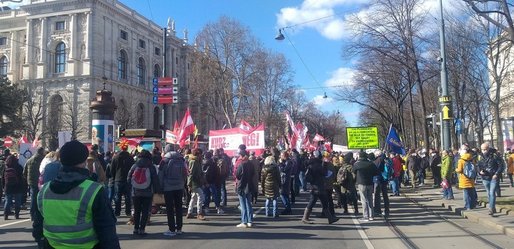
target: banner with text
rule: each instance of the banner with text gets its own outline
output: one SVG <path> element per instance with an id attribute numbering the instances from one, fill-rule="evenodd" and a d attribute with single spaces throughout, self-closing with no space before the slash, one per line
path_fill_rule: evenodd
<path id="1" fill-rule="evenodd" d="M 265 146 L 264 123 L 254 128 L 253 132 L 249 133 L 239 127 L 230 129 L 218 130 L 213 130 L 209 131 L 209 149 L 214 150 L 219 148 L 223 148 L 225 152 L 228 156 L 232 156 L 236 155 L 239 145 L 245 144 L 249 152 L 255 151 L 256 155 L 260 155 L 265 151 Z"/>
<path id="2" fill-rule="evenodd" d="M 377 127 L 346 127 L 347 135 L 347 139 L 348 149 L 372 149 L 379 148 L 378 129 Z"/>

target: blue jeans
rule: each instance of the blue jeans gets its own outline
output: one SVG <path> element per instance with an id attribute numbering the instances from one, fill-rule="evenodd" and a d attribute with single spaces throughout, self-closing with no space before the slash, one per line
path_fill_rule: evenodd
<path id="1" fill-rule="evenodd" d="M 487 194 L 488 195 L 489 209 L 495 212 L 496 211 L 495 207 L 496 199 L 496 188 L 498 184 L 498 182 L 497 184 L 498 179 L 492 179 L 490 180 L 482 180 L 484 186 Z"/>
<path id="2" fill-rule="evenodd" d="M 277 199 L 275 198 L 267 198 L 265 204 L 265 212 L 266 216 L 270 216 L 269 210 L 270 212 L 270 208 L 269 206 L 271 202 L 272 206 L 272 215 L 275 217 L 277 214 Z"/>
<path id="3" fill-rule="evenodd" d="M 121 200 L 123 195 L 125 198 L 125 213 L 128 217 L 129 216 L 131 215 L 131 211 L 132 203 L 131 192 L 129 184 L 126 182 L 115 182 L 115 215 L 119 216 L 121 212 Z"/>
<path id="4" fill-rule="evenodd" d="M 443 198 L 446 199 L 453 199 L 454 197 L 454 196 L 451 184 L 452 183 L 448 182 L 448 188 L 443 190 Z"/>
<path id="5" fill-rule="evenodd" d="M 21 193 L 19 194 L 6 194 L 5 196 L 4 211 L 4 215 L 10 213 L 13 200 L 14 200 L 15 206 L 15 214 L 19 214 L 22 200 L 22 195 Z"/>
<path id="6" fill-rule="evenodd" d="M 220 183 L 220 186 L 218 186 L 218 193 L 219 193 L 217 197 L 218 197 L 220 205 L 221 206 L 225 207 L 227 204 L 227 198 L 226 183 L 226 179 L 222 179 Z"/>
<path id="7" fill-rule="evenodd" d="M 300 171 L 299 174 L 299 179 L 301 187 L 301 188 L 304 192 L 307 191 L 307 182 L 305 180 L 305 171 Z"/>
<path id="8" fill-rule="evenodd" d="M 251 202 L 252 198 L 252 193 L 247 193 L 249 194 L 242 194 L 244 195 L 238 194 L 238 196 L 240 205 L 241 217 L 241 223 L 245 224 L 250 223 L 252 223 L 253 217 L 253 210 Z"/>
<path id="9" fill-rule="evenodd" d="M 37 208 L 36 202 L 37 196 L 39 192 L 39 190 L 38 186 L 30 186 L 30 197 L 31 201 L 30 208 L 30 212 L 31 220 L 33 220 L 33 218 L 35 211 Z"/>
<path id="10" fill-rule="evenodd" d="M 284 212 L 285 211 L 289 211 L 291 210 L 291 206 L 290 202 L 289 195 L 284 193 L 281 193 L 281 199 L 283 204 L 285 208 Z"/>
<path id="11" fill-rule="evenodd" d="M 208 208 L 210 204 L 211 201 L 214 201 L 216 209 L 220 207 L 220 200 L 218 197 L 217 187 L 213 184 L 210 184 L 209 187 L 204 188 L 205 200 L 203 209 L 204 208 Z"/>
<path id="12" fill-rule="evenodd" d="M 477 200 L 476 191 L 474 187 L 472 188 L 464 188 L 463 191 L 465 206 L 464 208 L 467 209 L 475 209 Z"/>
<path id="13" fill-rule="evenodd" d="M 394 195 L 399 194 L 399 177 L 394 177 L 390 182 L 391 188 Z"/>

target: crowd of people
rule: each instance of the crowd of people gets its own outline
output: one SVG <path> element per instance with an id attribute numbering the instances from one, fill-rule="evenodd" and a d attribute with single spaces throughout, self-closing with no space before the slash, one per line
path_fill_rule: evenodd
<path id="1" fill-rule="evenodd" d="M 503 157 L 486 142 L 479 148 L 471 148 L 465 144 L 455 151 L 445 150 L 440 153 L 434 149 L 410 150 L 403 156 L 397 153 L 378 150 L 368 153 L 361 151 L 355 156 L 351 151 L 345 154 L 336 152 L 268 149 L 261 155 L 248 151 L 245 145 L 240 145 L 236 154 L 231 158 L 221 149 L 205 152 L 200 149 L 177 151 L 169 144 L 161 151 L 156 147 L 152 152 L 145 150 L 129 152 L 127 144 L 121 143 L 119 152 L 100 154 L 96 145 L 89 150 L 80 142 L 72 141 L 65 144 L 59 151 L 47 152 L 40 147 L 22 168 L 16 156 L 6 149 L 0 158 L 1 188 L 0 194 L 5 193 L 4 204 L 4 220 L 8 219 L 13 213 L 15 219 L 20 219 L 20 210 L 30 195 L 30 216 L 33 221 L 33 236 L 41 248 L 52 248 L 81 246 L 95 248 L 120 248 L 116 237 L 116 217 L 120 217 L 124 203 L 124 212 L 134 227 L 133 234 L 137 236 L 146 236 L 145 229 L 151 215 L 151 207 L 156 201 L 156 196 L 162 196 L 168 223 L 168 230 L 164 232 L 165 236 L 182 235 L 183 217 L 190 219 L 206 220 L 211 211 L 223 216 L 227 202 L 227 182 L 233 177 L 241 219 L 238 228 L 249 228 L 255 226 L 253 210 L 255 205 L 259 205 L 259 195 L 264 198 L 263 204 L 266 217 L 274 218 L 293 214 L 296 198 L 301 193 L 309 193 L 309 200 L 304 209 L 301 223 L 312 224 L 311 214 L 319 199 L 322 208 L 317 217 L 326 218 L 329 224 L 337 222 L 336 209 L 341 209 L 343 216 L 352 210 L 355 215 L 361 215 L 360 222 L 372 221 L 376 216 L 388 216 L 390 212 L 389 196 L 399 196 L 402 187 L 417 188 L 425 185 L 427 169 L 432 173 L 433 187 L 441 188 L 442 198 L 453 199 L 453 185 L 463 190 L 466 209 L 474 209 L 477 203 L 476 182 L 480 178 L 486 190 L 489 201 L 489 212 L 492 216 L 496 211 L 495 198 L 501 195 L 500 181 L 505 171 L 513 187 L 514 155 L 508 151 Z M 363 215 L 359 212 L 359 199 Z"/>

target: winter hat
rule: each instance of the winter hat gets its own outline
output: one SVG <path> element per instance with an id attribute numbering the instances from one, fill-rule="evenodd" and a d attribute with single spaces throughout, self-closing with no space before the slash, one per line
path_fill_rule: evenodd
<path id="1" fill-rule="evenodd" d="M 275 163 L 274 157 L 273 156 L 270 156 L 266 157 L 266 158 L 264 162 L 264 165 L 270 165 Z"/>
<path id="2" fill-rule="evenodd" d="M 344 161 L 345 163 L 350 164 L 353 158 L 353 152 L 348 152 L 344 157 Z"/>
<path id="3" fill-rule="evenodd" d="M 72 166 L 72 167 L 80 164 L 84 162 L 88 158 L 89 154 L 87 147 L 82 143 L 76 140 L 72 140 L 72 141 L 66 143 L 61 147 L 60 152 L 60 161 L 63 166 Z"/>
<path id="4" fill-rule="evenodd" d="M 147 150 L 143 149 L 138 155 L 138 158 L 144 158 L 151 159 L 152 157 L 151 153 Z"/>
<path id="5" fill-rule="evenodd" d="M 359 153 L 359 159 L 363 160 L 366 159 L 367 159 L 368 155 L 366 152 L 362 151 L 360 152 Z"/>
<path id="6" fill-rule="evenodd" d="M 167 153 L 173 151 L 173 146 L 171 144 L 167 144 L 165 147 L 165 148 L 164 152 Z"/>
<path id="7" fill-rule="evenodd" d="M 242 144 L 241 145 L 240 144 L 238 148 L 239 152 L 239 155 L 244 155 L 242 156 L 246 155 L 246 145 Z"/>

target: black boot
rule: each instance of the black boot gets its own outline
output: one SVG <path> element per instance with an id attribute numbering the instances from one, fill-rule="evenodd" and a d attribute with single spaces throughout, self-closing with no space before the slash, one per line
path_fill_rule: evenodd
<path id="1" fill-rule="evenodd" d="M 331 212 L 327 209 L 325 212 L 325 214 L 328 218 L 328 223 L 331 224 L 332 224 L 338 221 L 340 219 L 330 213 Z"/>
<path id="2" fill-rule="evenodd" d="M 4 211 L 4 220 L 8 220 L 8 212 Z"/>

